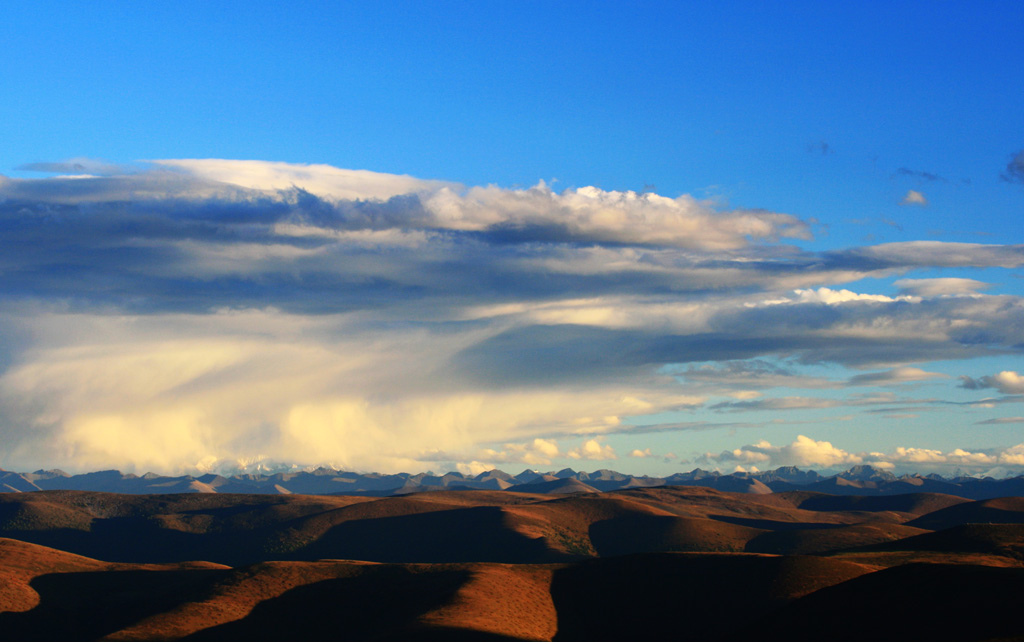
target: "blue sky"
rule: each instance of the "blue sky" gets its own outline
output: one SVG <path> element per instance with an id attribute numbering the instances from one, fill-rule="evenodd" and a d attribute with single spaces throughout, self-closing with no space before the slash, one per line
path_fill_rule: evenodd
<path id="1" fill-rule="evenodd" d="M 1024 463 L 1021 209 L 1024 203 L 1023 8 L 1019 3 L 859 3 L 838 7 L 809 3 L 352 3 L 102 3 L 41 3 L 7 6 L 0 30 L 0 198 L 4 233 L 0 296 L 0 466 L 172 470 L 220 466 L 257 457 L 381 470 L 596 467 L 662 474 L 695 467 L 843 466 L 861 461 L 914 470 L 1019 471 Z"/>

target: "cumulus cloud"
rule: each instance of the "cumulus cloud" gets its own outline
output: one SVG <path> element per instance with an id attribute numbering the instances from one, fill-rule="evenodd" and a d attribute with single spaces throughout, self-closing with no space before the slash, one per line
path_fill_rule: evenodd
<path id="1" fill-rule="evenodd" d="M 858 464 L 863 462 L 863 458 L 836 447 L 826 441 L 817 441 L 800 434 L 792 443 L 782 446 L 775 446 L 765 440 L 729 451 L 724 451 L 717 455 L 709 453 L 705 454 L 704 459 L 712 463 L 725 462 L 723 463 L 758 464 L 762 470 L 769 464 L 773 466 L 795 466 L 828 468 L 836 466 Z"/>
<path id="2" fill-rule="evenodd" d="M 908 190 L 906 194 L 899 204 L 903 205 L 926 206 L 928 205 L 928 201 L 924 194 L 915 190 Z"/>
<path id="3" fill-rule="evenodd" d="M 883 455 L 885 461 L 895 464 L 945 464 L 950 466 L 967 467 L 972 468 L 998 466 L 1019 466 L 1024 465 L 1024 443 L 1002 450 L 988 451 L 969 451 L 961 448 L 957 448 L 946 452 L 930 449 L 897 447 L 894 452 Z"/>
<path id="4" fill-rule="evenodd" d="M 650 448 L 646 448 L 642 450 L 638 449 L 632 450 L 629 456 L 635 458 L 644 458 L 655 457 L 652 453 Z"/>
<path id="5" fill-rule="evenodd" d="M 865 464 L 884 469 L 899 467 L 911 470 L 944 470 L 948 472 L 957 467 L 980 471 L 996 466 L 1017 467 L 1024 465 L 1024 443 L 1002 449 L 980 450 L 957 448 L 947 451 L 931 448 L 899 446 L 889 452 L 870 452 L 852 453 L 837 447 L 826 441 L 818 441 L 800 434 L 791 444 L 780 446 L 773 445 L 765 440 L 716 454 L 706 453 L 700 460 L 711 465 L 741 466 L 748 471 L 753 464 L 762 470 L 773 467 L 792 466 L 815 468 L 838 468 L 861 464 Z"/>
<path id="6" fill-rule="evenodd" d="M 960 387 L 967 389 L 983 389 L 990 388 L 999 390 L 1001 393 L 1009 395 L 1018 394 L 1024 394 L 1024 377 L 1015 371 L 1003 371 L 994 375 L 989 375 L 978 378 L 974 378 L 967 376 L 960 376 Z"/>
<path id="7" fill-rule="evenodd" d="M 533 466 L 550 465 L 552 459 L 561 455 L 556 440 L 536 438 L 530 443 L 506 443 L 500 451 L 493 449 L 483 449 L 477 455 L 491 464 L 500 463 L 521 463 Z"/>
<path id="8" fill-rule="evenodd" d="M 572 459 L 599 460 L 613 460 L 618 458 L 614 450 L 610 445 L 604 444 L 597 438 L 586 440 L 581 446 L 568 451 L 567 456 Z"/>

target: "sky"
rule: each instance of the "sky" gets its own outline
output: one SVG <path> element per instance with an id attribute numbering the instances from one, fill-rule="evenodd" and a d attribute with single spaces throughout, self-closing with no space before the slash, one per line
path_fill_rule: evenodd
<path id="1" fill-rule="evenodd" d="M 733 473 L 791 465 L 829 471 L 864 463 L 900 472 L 1024 474 L 1024 165 L 1024 5 L 1018 2 L 711 3 L 485 2 L 267 3 L 42 2 L 6 6 L 0 30 L 0 193 L 0 468 L 180 473 L 247 469 L 258 463 L 386 472 L 599 469 L 663 476 L 699 467 Z"/>

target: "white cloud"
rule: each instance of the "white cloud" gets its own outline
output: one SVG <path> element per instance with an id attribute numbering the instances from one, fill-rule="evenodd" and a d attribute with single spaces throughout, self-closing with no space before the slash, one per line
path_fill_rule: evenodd
<path id="1" fill-rule="evenodd" d="M 550 465 L 552 459 L 560 455 L 559 448 L 556 441 L 549 439 L 535 438 L 531 443 L 507 443 L 503 445 L 502 450 L 486 449 L 480 451 L 477 456 L 491 463 L 491 467 L 496 463 L 521 463 L 533 466 L 539 466 Z"/>
<path id="2" fill-rule="evenodd" d="M 797 297 L 793 303 L 823 303 L 829 305 L 837 305 L 853 301 L 890 302 L 901 300 L 912 300 L 905 297 L 899 297 L 895 298 L 882 295 L 856 293 L 845 289 L 835 290 L 825 287 L 816 290 L 804 289 L 794 290 Z"/>
<path id="3" fill-rule="evenodd" d="M 1013 467 L 1024 466 L 1024 443 L 1000 450 L 974 451 L 958 448 L 948 451 L 930 448 L 900 446 L 889 452 L 871 452 L 851 453 L 835 446 L 826 441 L 818 441 L 802 435 L 789 445 L 775 446 L 764 440 L 729 451 L 724 451 L 718 454 L 707 453 L 700 459 L 711 464 L 736 464 L 738 468 L 749 470 L 754 463 L 763 470 L 776 467 L 791 465 L 814 468 L 836 468 L 865 463 L 877 468 L 892 469 L 899 467 L 917 472 L 931 470 L 941 470 L 948 473 L 957 467 L 979 471 L 995 466 Z"/>
<path id="4" fill-rule="evenodd" d="M 632 450 L 629 456 L 635 458 L 647 458 L 656 456 L 653 455 L 650 448 L 646 448 L 642 450 L 638 449 Z"/>
<path id="5" fill-rule="evenodd" d="M 568 451 L 567 456 L 573 459 L 600 460 L 613 460 L 618 458 L 612 446 L 600 442 L 599 437 L 585 441 L 581 446 Z"/>
<path id="6" fill-rule="evenodd" d="M 709 453 L 704 456 L 708 462 L 738 462 L 742 464 L 758 463 L 763 470 L 769 464 L 774 467 L 791 465 L 795 466 L 828 468 L 841 465 L 861 464 L 864 458 L 833 446 L 829 441 L 817 441 L 800 434 L 792 443 L 784 446 L 775 446 L 763 440 L 755 444 L 745 446 L 716 455 Z"/>
<path id="7" fill-rule="evenodd" d="M 781 237 L 809 238 L 809 226 L 789 215 L 749 210 L 720 212 L 686 195 L 674 199 L 649 193 L 606 191 L 593 187 L 584 187 L 556 193 L 542 182 L 530 189 L 510 190 L 492 186 L 471 188 L 463 193 L 444 187 L 424 200 L 424 207 L 433 214 L 441 227 L 460 230 L 482 230 L 496 226 L 506 226 L 512 231 L 536 227 L 540 234 L 568 239 L 572 238 L 712 249 L 731 249 L 745 246 L 748 239 L 775 239 Z"/>
<path id="8" fill-rule="evenodd" d="M 837 465 L 856 464 L 862 462 L 862 458 L 835 447 L 828 441 L 816 441 L 800 434 L 793 443 L 781 449 L 780 454 L 783 460 L 791 462 L 795 465 L 831 467 Z"/>
<path id="9" fill-rule="evenodd" d="M 909 190 L 899 204 L 904 205 L 924 206 L 928 205 L 928 201 L 922 192 L 914 190 Z"/>
<path id="10" fill-rule="evenodd" d="M 1003 371 L 986 379 L 988 384 L 1005 394 L 1020 394 L 1024 393 L 1024 376 L 1014 371 Z"/>

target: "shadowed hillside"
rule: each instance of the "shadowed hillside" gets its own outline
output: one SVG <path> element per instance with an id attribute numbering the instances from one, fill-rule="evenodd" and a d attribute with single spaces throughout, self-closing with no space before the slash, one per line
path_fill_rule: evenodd
<path id="1" fill-rule="evenodd" d="M 1024 638 L 1024 630 L 1019 617 L 1019 597 L 1024 591 L 1024 569 L 980 566 L 929 564 L 908 564 L 865 575 L 811 594 L 730 638 L 738 642 L 756 636 L 760 639 L 783 639 L 795 642 L 827 639 L 842 642 L 872 639 L 893 640 L 929 640 L 939 642 L 967 642 L 989 640 L 1019 640 Z"/>

